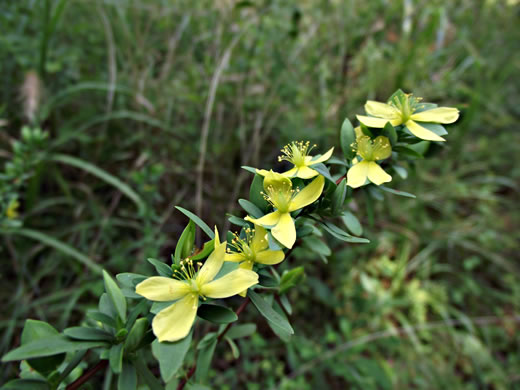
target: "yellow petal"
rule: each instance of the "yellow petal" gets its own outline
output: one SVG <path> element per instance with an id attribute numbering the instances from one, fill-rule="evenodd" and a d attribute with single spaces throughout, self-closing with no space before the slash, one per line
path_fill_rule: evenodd
<path id="1" fill-rule="evenodd" d="M 198 302 L 198 294 L 188 294 L 182 299 L 158 313 L 154 318 L 152 324 L 153 332 L 160 342 L 165 341 L 173 342 L 182 339 L 187 336 L 194 322 L 197 310 Z"/>
<path id="2" fill-rule="evenodd" d="M 445 141 L 445 139 L 439 136 L 433 132 L 421 126 L 412 120 L 408 120 L 405 125 L 409 129 L 412 134 L 419 138 L 424 140 L 435 141 Z"/>
<path id="3" fill-rule="evenodd" d="M 296 240 L 296 233 L 294 221 L 289 213 L 282 213 L 278 224 L 271 230 L 273 237 L 286 247 L 291 249 L 294 244 Z"/>
<path id="4" fill-rule="evenodd" d="M 214 228 L 215 233 L 214 242 L 214 248 L 216 249 L 220 243 L 219 235 L 216 225 Z"/>
<path id="5" fill-rule="evenodd" d="M 393 178 L 388 174 L 375 162 L 369 162 L 368 164 L 368 168 L 367 175 L 369 180 L 373 183 L 377 185 L 380 185 L 386 182 L 390 182 Z"/>
<path id="6" fill-rule="evenodd" d="M 318 199 L 321 194 L 323 190 L 325 181 L 324 177 L 320 175 L 309 184 L 300 191 L 297 194 L 290 203 L 289 208 L 289 212 L 291 212 L 302 208 L 312 203 Z"/>
<path id="7" fill-rule="evenodd" d="M 400 118 L 400 114 L 395 108 L 388 104 L 370 100 L 365 103 L 365 111 L 370 115 L 381 118 L 388 119 L 396 119 Z"/>
<path id="8" fill-rule="evenodd" d="M 388 138 L 383 136 L 378 136 L 373 142 L 372 153 L 373 159 L 377 161 L 386 159 L 391 156 L 392 151 L 390 142 Z"/>
<path id="9" fill-rule="evenodd" d="M 458 109 L 454 108 L 446 107 L 433 108 L 433 109 L 413 114 L 410 118 L 413 120 L 423 122 L 432 122 L 436 123 L 449 124 L 455 122 L 459 117 L 459 113 Z"/>
<path id="10" fill-rule="evenodd" d="M 201 287 L 201 294 L 211 298 L 226 298 L 240 293 L 241 292 L 258 283 L 258 276 L 255 272 L 248 270 L 239 268 L 210 283 L 206 284 Z"/>
<path id="11" fill-rule="evenodd" d="M 396 119 L 384 119 L 365 116 L 358 115 L 356 116 L 358 120 L 358 121 L 365 125 L 365 126 L 375 128 L 384 128 L 385 124 L 389 122 L 394 126 L 400 125 L 402 122 L 400 118 Z"/>
<path id="12" fill-rule="evenodd" d="M 265 249 L 269 247 L 268 243 L 267 232 L 263 227 L 259 225 L 255 225 L 254 229 L 255 233 L 253 239 L 251 243 L 251 247 L 252 251 L 256 253 Z"/>
<path id="13" fill-rule="evenodd" d="M 200 286 L 211 281 L 216 275 L 220 270 L 223 264 L 226 253 L 226 248 L 227 242 L 218 245 L 206 261 L 198 273 L 196 277 L 196 283 Z"/>
<path id="14" fill-rule="evenodd" d="M 280 216 L 280 212 L 279 211 L 275 211 L 273 212 L 268 214 L 263 216 L 263 217 L 256 219 L 249 216 L 246 216 L 244 219 L 258 225 L 267 226 L 273 226 L 277 224 L 279 220 Z"/>
<path id="15" fill-rule="evenodd" d="M 242 253 L 234 252 L 230 252 L 232 253 L 226 253 L 225 258 L 224 256 L 224 261 L 231 262 L 241 262 L 245 260 L 246 258 L 244 254 Z"/>
<path id="16" fill-rule="evenodd" d="M 255 261 L 258 263 L 268 265 L 272 265 L 277 264 L 283 261 L 285 256 L 284 252 L 281 250 L 274 251 L 272 250 L 266 250 L 260 252 L 256 254 Z"/>
<path id="17" fill-rule="evenodd" d="M 152 301 L 172 301 L 181 298 L 190 292 L 190 288 L 188 284 L 182 281 L 164 277 L 151 277 L 139 283 L 136 287 L 136 293 Z"/>
<path id="18" fill-rule="evenodd" d="M 309 167 L 305 166 L 299 167 L 296 175 L 296 177 L 303 179 L 309 179 L 319 175 L 319 173 L 313 169 Z"/>
<path id="19" fill-rule="evenodd" d="M 347 185 L 353 188 L 357 188 L 363 186 L 367 179 L 369 164 L 367 161 L 361 161 L 350 168 L 347 173 Z"/>
<path id="20" fill-rule="evenodd" d="M 325 162 L 326 161 L 332 156 L 334 149 L 334 147 L 333 147 L 330 149 L 324 154 L 317 159 L 310 162 L 309 165 L 313 165 L 319 163 Z"/>
<path id="21" fill-rule="evenodd" d="M 274 187 L 275 189 L 277 188 L 281 188 L 288 187 L 292 186 L 290 179 L 279 173 L 275 172 L 271 170 L 264 177 L 263 187 L 266 189 L 270 186 Z"/>
<path id="22" fill-rule="evenodd" d="M 297 167 L 293 167 L 293 168 L 287 171 L 282 173 L 282 175 L 289 178 L 291 177 L 295 177 L 297 175 L 298 169 Z"/>
<path id="23" fill-rule="evenodd" d="M 244 261 L 239 265 L 239 269 L 243 269 L 251 271 L 253 269 L 254 263 L 253 261 Z"/>
<path id="24" fill-rule="evenodd" d="M 269 172 L 268 170 L 260 169 L 256 169 L 256 173 L 260 175 L 265 177 Z"/>

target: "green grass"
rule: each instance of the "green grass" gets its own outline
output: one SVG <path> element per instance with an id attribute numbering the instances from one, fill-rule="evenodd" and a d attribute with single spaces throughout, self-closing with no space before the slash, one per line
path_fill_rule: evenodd
<path id="1" fill-rule="evenodd" d="M 416 200 L 387 194 L 373 210 L 367 208 L 362 190 L 350 204 L 372 244 L 348 245 L 325 238 L 334 250 L 327 265 L 302 248 L 282 268 L 305 265 L 306 282 L 289 292 L 295 336 L 289 344 L 281 343 L 251 309 L 244 314 L 244 321 L 257 321 L 258 333 L 239 342 L 241 357 L 235 360 L 227 344 L 219 345 L 210 375 L 214 388 L 345 389 L 435 388 L 464 389 L 520 389 L 518 343 L 520 214 L 517 203 L 520 178 L 519 86 L 516 76 L 520 68 L 518 16 L 520 9 L 503 1 L 255 1 L 249 2 L 106 0 L 97 2 L 24 0 L 0 5 L 0 118 L 10 122 L 0 129 L 0 158 L 4 164 L 12 159 L 11 139 L 20 139 L 20 127 L 26 122 L 20 89 L 27 71 L 38 70 L 44 89 L 34 123 L 50 133 L 31 174 L 18 189 L 24 230 L 15 235 L 6 227 L 0 236 L 1 278 L 0 355 L 17 345 L 25 318 L 45 319 L 60 329 L 78 324 L 103 290 L 97 269 L 106 268 L 113 272 L 151 272 L 146 257 L 168 259 L 188 219 L 174 208 L 175 204 L 196 212 L 211 226 L 227 227 L 224 214 L 238 212 L 237 200 L 245 195 L 250 175 L 239 166 L 275 167 L 279 148 L 292 139 L 308 139 L 324 150 L 337 143 L 342 120 L 361 112 L 365 99 L 383 100 L 398 88 L 462 111 L 461 121 L 451 127 L 446 145 L 430 149 L 431 159 L 410 167 L 407 181 L 393 180 L 391 187 L 416 194 Z M 18 367 L 4 364 L 0 372 L 0 383 L 14 376 Z"/>

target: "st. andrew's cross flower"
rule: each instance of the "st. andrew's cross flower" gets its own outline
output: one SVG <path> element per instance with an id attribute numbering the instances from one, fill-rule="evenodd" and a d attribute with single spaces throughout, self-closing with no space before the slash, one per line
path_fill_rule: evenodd
<path id="1" fill-rule="evenodd" d="M 356 142 L 354 146 L 357 148 L 357 155 L 361 157 L 361 162 L 356 157 L 353 161 L 353 166 L 347 171 L 347 185 L 353 188 L 357 188 L 364 185 L 367 179 L 374 184 L 379 185 L 392 180 L 392 177 L 385 172 L 375 161 L 383 160 L 390 157 L 392 151 L 389 139 L 383 136 L 378 136 L 372 142 L 371 138 L 363 134 L 359 128 L 356 128 Z"/>
<path id="2" fill-rule="evenodd" d="M 296 231 L 294 221 L 290 213 L 313 203 L 320 197 L 324 187 L 324 177 L 320 175 L 310 183 L 302 189 L 294 188 L 290 179 L 276 172 L 270 171 L 264 176 L 264 198 L 274 207 L 274 211 L 262 217 L 257 219 L 248 216 L 244 219 L 270 229 L 274 238 L 287 248 L 291 249 L 296 240 Z"/>
<path id="3" fill-rule="evenodd" d="M 310 151 L 317 145 L 310 146 L 310 141 L 305 142 L 301 141 L 297 142 L 296 141 L 285 146 L 281 151 L 283 155 L 278 157 L 278 161 L 280 162 L 285 160 L 293 164 L 293 168 L 281 174 L 287 177 L 296 177 L 304 179 L 310 179 L 320 174 L 312 168 L 312 166 L 326 161 L 331 157 L 334 150 L 334 146 L 325 153 L 325 154 L 318 157 L 309 156 Z M 260 170 L 257 173 L 264 175 L 268 171 Z"/>
<path id="4" fill-rule="evenodd" d="M 152 324 L 153 332 L 159 341 L 177 341 L 187 336 L 195 320 L 199 299 L 214 298 L 226 298 L 238 294 L 252 286 L 258 283 L 258 275 L 253 271 L 241 268 L 235 270 L 215 280 L 214 279 L 222 267 L 226 253 L 226 242 L 220 243 L 218 233 L 215 228 L 215 249 L 201 267 L 196 270 L 192 260 L 182 260 L 180 269 L 173 274 L 173 278 L 157 276 L 148 278 L 136 286 L 136 293 L 152 301 L 166 302 L 177 300 L 173 304 L 159 312 L 154 318 Z"/>
<path id="5" fill-rule="evenodd" d="M 267 237 L 267 231 L 261 226 L 255 225 L 254 230 L 248 227 L 244 229 L 245 237 L 243 238 L 235 234 L 229 246 L 235 250 L 231 251 L 228 247 L 224 260 L 231 262 L 238 262 L 240 268 L 252 270 L 255 263 L 267 265 L 274 265 L 283 261 L 285 257 L 283 250 L 270 250 Z M 247 291 L 244 290 L 240 295 L 245 296 Z"/>
<path id="6" fill-rule="evenodd" d="M 458 109 L 449 107 L 438 107 L 427 109 L 428 105 L 420 102 L 421 98 L 415 97 L 410 94 L 404 94 L 401 90 L 400 93 L 395 94 L 388 104 L 374 101 L 367 101 L 365 105 L 365 110 L 370 116 L 365 116 L 357 115 L 357 119 L 366 126 L 374 128 L 383 128 L 388 121 L 392 126 L 396 126 L 404 124 L 412 134 L 421 139 L 432 141 L 445 141 L 445 139 L 418 123 L 419 122 L 443 124 L 449 124 L 454 122 L 459 118 L 459 113 Z"/>

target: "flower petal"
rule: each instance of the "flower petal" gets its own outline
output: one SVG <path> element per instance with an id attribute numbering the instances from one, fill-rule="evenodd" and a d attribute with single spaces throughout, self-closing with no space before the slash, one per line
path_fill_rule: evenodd
<path id="1" fill-rule="evenodd" d="M 239 265 L 239 269 L 243 269 L 251 271 L 253 269 L 254 263 L 253 261 L 244 261 Z"/>
<path id="2" fill-rule="evenodd" d="M 389 122 L 394 126 L 400 125 L 402 122 L 401 118 L 395 119 L 385 119 L 365 116 L 357 115 L 356 116 L 359 122 L 368 127 L 377 128 L 384 128 L 385 124 Z"/>
<path id="3" fill-rule="evenodd" d="M 411 117 L 412 120 L 423 122 L 432 122 L 436 123 L 449 124 L 455 122 L 459 117 L 459 110 L 455 108 L 447 107 L 438 107 L 433 109 L 413 114 Z"/>
<path id="4" fill-rule="evenodd" d="M 217 245 L 215 249 L 211 254 L 202 267 L 198 273 L 196 277 L 196 281 L 199 286 L 201 286 L 211 281 L 217 274 L 220 270 L 223 264 L 225 258 L 227 242 L 223 242 L 222 244 Z"/>
<path id="5" fill-rule="evenodd" d="M 400 114 L 395 108 L 388 104 L 370 100 L 366 102 L 364 107 L 366 112 L 370 115 L 381 118 L 388 119 L 388 120 L 392 119 L 396 119 L 400 118 Z"/>
<path id="6" fill-rule="evenodd" d="M 275 211 L 273 212 L 268 214 L 263 216 L 263 217 L 256 219 L 249 216 L 246 216 L 244 219 L 248 221 L 252 222 L 257 225 L 268 226 L 273 226 L 277 224 L 280 218 L 280 213 L 279 211 Z"/>
<path id="7" fill-rule="evenodd" d="M 280 250 L 275 251 L 271 250 L 266 250 L 258 253 L 256 253 L 256 256 L 255 261 L 258 263 L 268 265 L 272 265 L 277 264 L 283 261 L 285 257 L 284 251 Z"/>
<path id="8" fill-rule="evenodd" d="M 290 213 L 282 213 L 278 224 L 271 230 L 273 237 L 286 247 L 291 249 L 294 244 L 296 240 L 296 232 L 295 225 Z"/>
<path id="9" fill-rule="evenodd" d="M 412 120 L 408 120 L 405 125 L 409 129 L 412 134 L 419 138 L 424 140 L 435 141 L 445 141 L 445 139 L 439 136 L 433 132 L 421 126 Z"/>
<path id="10" fill-rule="evenodd" d="M 187 336 L 194 322 L 197 310 L 198 302 L 198 294 L 188 294 L 182 299 L 158 313 L 153 319 L 152 324 L 153 332 L 160 342 L 165 341 L 173 342 L 182 339 Z"/>
<path id="11" fill-rule="evenodd" d="M 368 179 L 373 183 L 377 185 L 381 185 L 383 183 L 392 181 L 392 177 L 388 174 L 375 162 L 369 162 L 368 165 L 368 169 L 367 173 L 368 175 Z"/>
<path id="12" fill-rule="evenodd" d="M 157 276 L 158 277 L 151 277 L 139 283 L 136 287 L 136 293 L 152 301 L 172 301 L 181 298 L 190 292 L 190 288 L 188 284 L 182 281 L 170 278 Z"/>
<path id="13" fill-rule="evenodd" d="M 291 212 L 302 208 L 312 203 L 318 199 L 322 192 L 324 187 L 324 177 L 320 175 L 309 184 L 300 191 L 294 197 L 290 203 L 289 208 L 289 212 Z"/>
<path id="14" fill-rule="evenodd" d="M 251 244 L 251 247 L 252 251 L 256 253 L 265 249 L 269 247 L 267 236 L 267 232 L 263 227 L 259 225 L 255 225 L 254 229 L 255 231 Z"/>
<path id="15" fill-rule="evenodd" d="M 211 298 L 226 298 L 240 293 L 241 292 L 258 283 L 258 274 L 252 271 L 240 268 L 239 268 L 210 283 L 206 284 L 201 287 L 201 294 Z"/>
<path id="16" fill-rule="evenodd" d="M 245 260 L 246 258 L 244 254 L 242 253 L 236 252 L 232 252 L 230 253 L 226 253 L 225 258 L 224 256 L 224 261 L 231 262 L 241 262 Z"/>
<path id="17" fill-rule="evenodd" d="M 369 164 L 367 161 L 361 161 L 350 168 L 347 173 L 347 185 L 353 188 L 357 188 L 363 186 L 367 180 Z"/>
<path id="18" fill-rule="evenodd" d="M 334 149 L 334 147 L 332 147 L 324 154 L 318 158 L 310 162 L 309 165 L 313 165 L 319 163 L 325 162 L 326 161 L 332 156 Z"/>
<path id="19" fill-rule="evenodd" d="M 297 175 L 298 169 L 297 167 L 293 167 L 293 168 L 287 171 L 282 173 L 283 176 L 288 177 L 295 177 Z"/>
<path id="20" fill-rule="evenodd" d="M 319 175 L 319 173 L 315 170 L 311 168 L 306 166 L 299 167 L 296 175 L 296 177 L 303 179 L 309 179 Z"/>

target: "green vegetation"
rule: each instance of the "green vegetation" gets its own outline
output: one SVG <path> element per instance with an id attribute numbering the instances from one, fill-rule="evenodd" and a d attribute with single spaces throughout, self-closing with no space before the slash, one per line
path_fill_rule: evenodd
<path id="1" fill-rule="evenodd" d="M 343 217 L 350 232 L 371 239 L 369 244 L 344 243 L 329 236 L 305 240 L 277 270 L 298 270 L 285 280 L 294 334 L 287 343 L 275 337 L 267 322 L 248 306 L 228 335 L 230 342 L 218 343 L 209 373 L 210 389 L 404 389 L 510 389 L 519 388 L 520 212 L 518 205 L 520 170 L 520 119 L 518 1 L 480 0 L 214 1 L 118 0 L 22 0 L 0 4 L 0 160 L 0 253 L 2 260 L 0 356 L 36 335 L 22 332 L 26 319 L 43 320 L 60 330 L 82 324 L 112 280 L 101 272 L 154 274 L 147 257 L 168 261 L 189 219 L 173 206 L 180 205 L 225 232 L 231 226 L 221 218 L 227 213 L 239 215 L 237 199 L 248 197 L 251 174 L 240 166 L 274 167 L 280 146 L 295 139 L 317 143 L 322 153 L 339 142 L 339 130 L 345 117 L 354 118 L 367 99 L 383 101 L 399 87 L 440 104 L 461 109 L 461 119 L 449 128 L 446 144 L 434 144 L 420 152 L 431 158 L 403 165 L 404 182 L 394 173 L 390 188 L 415 194 L 415 199 L 363 188 L 349 204 L 352 213 Z M 0 384 L 23 373 L 27 379 L 37 375 L 26 362 L 2 364 Z M 98 373 L 83 388 L 117 388 L 116 378 Z M 67 380 L 78 378 L 95 361 L 88 354 Z M 31 327 L 55 338 L 55 330 L 32 320 Z M 190 349 L 180 373 L 187 372 L 196 358 Z M 69 341 L 57 340 L 64 353 L 72 350 Z M 159 366 L 150 367 L 159 378 Z"/>

